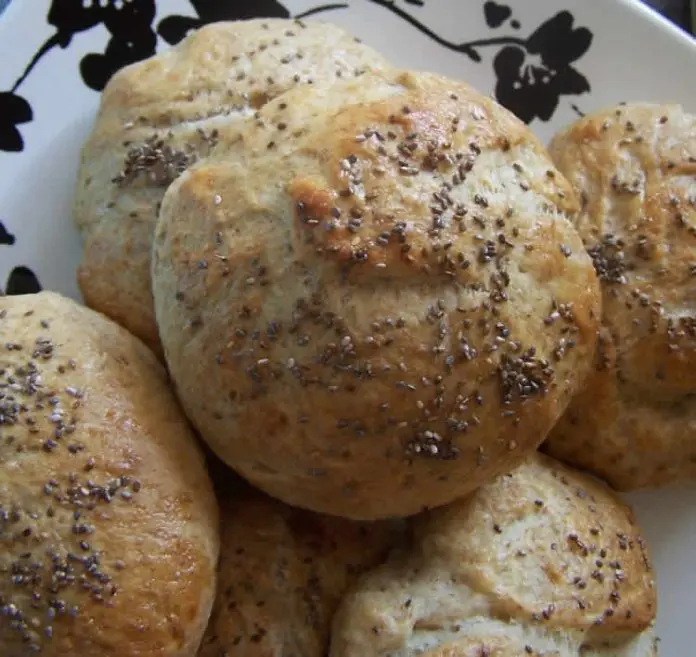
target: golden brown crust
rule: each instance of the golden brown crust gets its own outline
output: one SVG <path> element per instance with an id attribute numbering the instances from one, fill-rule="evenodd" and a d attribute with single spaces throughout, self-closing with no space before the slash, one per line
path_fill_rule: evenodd
<path id="1" fill-rule="evenodd" d="M 647 657 L 654 654 L 652 629 L 656 608 L 656 596 L 648 552 L 632 513 L 608 488 L 541 455 L 535 455 L 515 470 L 483 486 L 469 498 L 416 518 L 414 545 L 365 576 L 345 597 L 333 621 L 331 657 L 413 656 L 424 653 L 433 657 L 478 657 L 476 646 L 498 657 L 530 655 Z"/>
<path id="2" fill-rule="evenodd" d="M 256 109 L 290 88 L 329 80 L 359 76 L 366 69 L 388 66 L 377 52 L 359 43 L 337 27 L 320 23 L 298 23 L 292 20 L 270 19 L 217 23 L 201 28 L 173 49 L 119 71 L 105 88 L 96 125 L 83 151 L 74 211 L 76 223 L 84 237 L 84 256 L 78 272 L 78 282 L 87 304 L 118 321 L 159 353 L 159 346 L 150 288 L 150 250 L 159 204 L 169 183 L 196 160 L 215 149 L 217 127 L 252 116 Z"/>
<path id="3" fill-rule="evenodd" d="M 191 657 L 196 654 L 213 602 L 218 545 L 217 507 L 199 448 L 167 385 L 166 374 L 155 358 L 139 341 L 105 318 L 53 293 L 0 298 L 0 500 L 0 651 L 3 657 L 23 657 L 36 647 L 47 657 Z"/>
<path id="4" fill-rule="evenodd" d="M 537 447 L 583 379 L 593 351 L 599 311 L 598 286 L 591 262 L 566 216 L 577 208 L 569 186 L 552 168 L 543 148 L 518 119 L 465 85 L 429 74 L 367 75 L 355 82 L 290 92 L 261 110 L 257 128 L 242 135 L 244 146 L 192 168 L 170 188 L 164 200 L 153 253 L 153 283 L 159 327 L 172 375 L 188 415 L 217 454 L 258 487 L 290 504 L 359 519 L 409 515 L 466 494 L 499 471 L 508 469 Z"/>
<path id="5" fill-rule="evenodd" d="M 582 119 L 555 137 L 550 150 L 556 163 L 585 202 L 575 223 L 594 261 L 603 286 L 603 327 L 594 371 L 545 446 L 550 454 L 593 472 L 623 490 L 668 484 L 679 480 L 696 479 L 696 241 L 696 116 L 684 113 L 680 107 L 637 104 L 604 111 Z"/>
<path id="6" fill-rule="evenodd" d="M 221 554 L 218 581 L 218 591 L 209 626 L 198 657 L 217 657 L 226 654 L 242 657 L 325 657 L 328 649 L 331 620 L 343 594 L 362 573 L 385 560 L 396 533 L 391 525 L 386 523 L 367 524 L 312 514 L 283 505 L 244 486 L 233 498 L 223 502 Z"/>

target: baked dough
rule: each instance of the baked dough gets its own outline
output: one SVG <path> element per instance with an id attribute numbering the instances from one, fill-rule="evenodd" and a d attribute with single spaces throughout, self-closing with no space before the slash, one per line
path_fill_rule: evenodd
<path id="1" fill-rule="evenodd" d="M 198 657 L 326 657 L 332 617 L 344 593 L 362 573 L 384 561 L 393 542 L 399 539 L 400 528 L 389 523 L 359 523 L 313 514 L 286 506 L 244 486 L 222 503 L 222 536 L 218 591 L 210 623 Z"/>
<path id="2" fill-rule="evenodd" d="M 336 26 L 315 22 L 304 23 L 291 20 L 271 19 L 216 23 L 199 29 L 175 48 L 120 70 L 105 87 L 95 127 L 83 150 L 74 208 L 74 219 L 84 238 L 84 255 L 77 277 L 86 304 L 116 320 L 158 352 L 159 346 L 152 305 L 149 274 L 152 237 L 159 204 L 168 185 L 191 163 L 213 151 L 218 140 L 216 132 L 219 125 L 251 116 L 263 104 L 292 87 L 358 76 L 368 69 L 387 65 L 377 52 L 361 44 Z"/>
<path id="3" fill-rule="evenodd" d="M 170 187 L 164 199 L 153 252 L 153 287 L 160 334 L 173 380 L 189 417 L 216 454 L 259 488 L 292 505 L 356 519 L 406 516 L 463 496 L 536 449 L 580 385 L 590 367 L 599 317 L 599 287 L 591 261 L 567 217 L 578 209 L 572 191 L 528 129 L 505 109 L 463 84 L 427 73 L 367 74 L 358 80 L 292 91 L 266 105 L 233 142 L 234 147 L 188 170 Z"/>
<path id="4" fill-rule="evenodd" d="M 53 293 L 0 298 L 0 636 L 0 656 L 24 657 L 35 652 L 47 657 L 195 657 L 213 603 L 219 538 L 217 507 L 201 453 L 188 426 L 167 385 L 166 373 L 154 357 L 139 341 L 107 319 Z"/>
<path id="5" fill-rule="evenodd" d="M 603 323 L 594 371 L 545 446 L 550 454 L 597 474 L 621 490 L 660 486 L 686 480 L 696 480 L 696 117 L 677 106 L 635 104 L 613 108 L 582 119 L 555 137 L 551 146 L 551 155 L 583 201 L 576 225 L 595 263 L 603 288 Z"/>
<path id="6" fill-rule="evenodd" d="M 655 617 L 656 596 L 649 554 L 631 511 L 603 484 L 566 468 L 544 456 L 536 454 L 516 470 L 482 486 L 473 496 L 415 519 L 413 546 L 363 577 L 345 597 L 334 619 L 330 657 L 482 657 L 654 657 L 657 653 L 652 626 Z"/>

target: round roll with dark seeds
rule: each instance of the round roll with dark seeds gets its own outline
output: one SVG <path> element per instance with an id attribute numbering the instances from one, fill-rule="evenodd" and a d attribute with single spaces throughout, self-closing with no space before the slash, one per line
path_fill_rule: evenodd
<path id="1" fill-rule="evenodd" d="M 541 455 L 534 455 L 518 468 L 486 484 L 468 498 L 414 519 L 414 540 L 409 547 L 363 577 L 343 599 L 333 621 L 331 657 L 658 657 L 654 628 L 657 599 L 649 551 L 631 510 L 604 485 Z"/>
<path id="2" fill-rule="evenodd" d="M 463 84 L 429 74 L 397 73 L 367 76 L 346 83 L 292 91 L 265 106 L 239 134 L 220 132 L 232 147 L 189 170 L 170 187 L 164 199 L 153 254 L 153 286 L 159 330 L 173 380 L 190 419 L 217 454 L 257 487 L 291 504 L 356 519 L 407 516 L 465 495 L 537 448 L 581 384 L 590 367 L 599 316 L 599 289 L 592 263 L 568 217 L 578 208 L 570 186 L 552 165 L 543 147 L 522 123 L 497 104 Z"/>
<path id="3" fill-rule="evenodd" d="M 51 657 L 194 657 L 197 653 L 213 602 L 219 537 L 216 503 L 200 449 L 168 386 L 165 371 L 145 346 L 113 322 L 56 294 L 42 294 L 0 298 L 0 619 L 0 654 L 4 657 L 23 657 L 35 653 Z"/>
<path id="4" fill-rule="evenodd" d="M 597 474 L 622 491 L 696 480 L 696 117 L 677 106 L 634 104 L 612 108 L 584 118 L 557 135 L 550 146 L 552 156 L 583 202 L 575 223 L 598 272 L 603 292 L 602 328 L 593 370 L 585 385 L 553 432 L 544 448 L 552 455 Z"/>
<path id="5" fill-rule="evenodd" d="M 337 27 L 323 23 L 276 19 L 213 23 L 193 33 L 176 47 L 116 72 L 105 88 L 96 122 L 82 153 L 73 217 L 84 239 L 84 255 L 78 271 L 78 282 L 87 305 L 111 317 L 160 352 L 150 286 L 150 253 L 159 204 L 168 185 L 192 163 L 217 149 L 219 125 L 251 117 L 261 106 L 290 88 L 361 76 L 367 69 L 387 67 L 385 59 Z"/>
<path id="6" fill-rule="evenodd" d="M 403 528 L 389 523 L 362 523 L 315 514 L 284 505 L 244 486 L 221 501 L 221 550 L 217 594 L 211 618 L 198 657 L 326 657 L 330 641 L 331 620 L 344 594 L 364 572 L 385 561 L 393 545 L 399 542 Z"/>

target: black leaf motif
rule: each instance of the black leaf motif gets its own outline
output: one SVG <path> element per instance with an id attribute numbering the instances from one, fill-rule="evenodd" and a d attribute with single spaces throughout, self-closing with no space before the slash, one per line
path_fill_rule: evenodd
<path id="1" fill-rule="evenodd" d="M 14 245 L 15 241 L 15 236 L 8 231 L 0 220 L 0 245 L 5 245 L 10 246 Z"/>
<path id="2" fill-rule="evenodd" d="M 0 150 L 4 151 L 17 152 L 22 151 L 24 147 L 24 141 L 19 131 L 16 126 L 20 124 L 28 122 L 32 120 L 33 116 L 32 108 L 26 100 L 20 96 L 12 92 L 0 92 Z"/>
<path id="3" fill-rule="evenodd" d="M 102 91 L 115 72 L 128 65 L 154 55 L 157 47 L 157 38 L 152 26 L 156 10 L 154 0 L 130 0 L 130 2 L 110 0 L 109 4 L 103 8 L 102 22 L 112 36 L 103 54 L 88 54 L 81 60 L 80 69 L 83 80 L 88 87 L 96 91 Z"/>
<path id="4" fill-rule="evenodd" d="M 7 280 L 5 291 L 5 295 L 12 295 L 33 294 L 41 291 L 42 287 L 38 279 L 31 269 L 25 266 L 18 266 L 12 270 Z"/>
<path id="5" fill-rule="evenodd" d="M 512 15 L 512 11 L 510 7 L 493 1 L 487 1 L 484 5 L 484 14 L 487 25 L 492 28 L 497 28 L 504 24 Z"/>
<path id="6" fill-rule="evenodd" d="M 172 45 L 177 44 L 187 36 L 190 31 L 210 23 L 228 20 L 245 20 L 253 18 L 290 18 L 290 13 L 281 3 L 274 0 L 256 0 L 252 2 L 245 0 L 230 0 L 223 2 L 216 0 L 190 0 L 197 17 L 191 17 L 175 15 L 164 18 L 158 25 L 157 32 L 166 42 Z"/>

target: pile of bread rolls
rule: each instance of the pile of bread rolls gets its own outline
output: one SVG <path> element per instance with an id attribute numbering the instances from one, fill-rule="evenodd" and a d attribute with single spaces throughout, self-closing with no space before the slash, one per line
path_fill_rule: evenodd
<path id="1" fill-rule="evenodd" d="M 574 465 L 624 490 L 696 479 L 696 119 L 675 106 L 626 105 L 583 118 L 555 137 L 549 151 L 509 112 L 463 83 L 432 74 L 400 70 L 331 24 L 256 20 L 205 26 L 172 50 L 118 72 L 107 86 L 92 135 L 83 149 L 74 216 L 86 244 L 78 278 L 88 309 L 50 292 L 0 300 L 0 654 L 75 657 L 416 657 L 646 657 L 655 655 L 656 594 L 648 549 L 630 511 L 608 487 Z"/>

